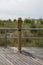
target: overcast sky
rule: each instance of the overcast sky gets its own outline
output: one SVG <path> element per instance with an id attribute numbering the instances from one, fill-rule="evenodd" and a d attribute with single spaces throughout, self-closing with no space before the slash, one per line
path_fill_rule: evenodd
<path id="1" fill-rule="evenodd" d="M 12 19 L 20 17 L 25 18 L 31 17 L 36 18 L 43 18 L 43 0 L 0 0 L 0 19 L 7 19 L 11 18 Z"/>

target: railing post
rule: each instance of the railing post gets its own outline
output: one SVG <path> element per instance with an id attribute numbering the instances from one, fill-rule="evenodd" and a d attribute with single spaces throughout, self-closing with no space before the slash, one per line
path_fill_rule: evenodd
<path id="1" fill-rule="evenodd" d="M 20 18 L 18 18 L 18 50 L 21 54 L 21 33 L 22 23 L 22 19 Z"/>
<path id="2" fill-rule="evenodd" d="M 7 48 L 7 31 L 5 29 L 5 48 Z"/>

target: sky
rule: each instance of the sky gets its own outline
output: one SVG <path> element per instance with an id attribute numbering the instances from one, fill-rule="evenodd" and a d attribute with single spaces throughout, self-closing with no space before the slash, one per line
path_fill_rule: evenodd
<path id="1" fill-rule="evenodd" d="M 0 19 L 13 19 L 21 17 L 24 18 L 30 18 L 28 17 L 35 18 L 43 18 L 43 0 L 0 0 Z"/>

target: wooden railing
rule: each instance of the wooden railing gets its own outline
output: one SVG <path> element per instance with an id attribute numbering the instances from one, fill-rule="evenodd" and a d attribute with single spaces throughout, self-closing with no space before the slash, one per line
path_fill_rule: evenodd
<path id="1" fill-rule="evenodd" d="M 0 28 L 0 30 L 4 30 L 5 31 L 4 36 L 0 36 L 0 38 L 4 38 L 5 40 L 5 47 L 7 47 L 7 38 L 18 38 L 18 51 L 21 52 L 21 38 L 25 38 L 38 39 L 43 39 L 43 37 L 22 37 L 21 33 L 22 35 L 22 32 L 20 31 L 25 30 L 43 30 L 43 28 L 22 28 L 22 21 L 20 17 L 18 20 L 18 28 Z M 7 31 L 9 30 L 15 30 L 13 31 L 17 30 L 18 32 L 18 37 L 13 37 L 15 36 L 11 37 L 6 35 L 8 34 Z"/>

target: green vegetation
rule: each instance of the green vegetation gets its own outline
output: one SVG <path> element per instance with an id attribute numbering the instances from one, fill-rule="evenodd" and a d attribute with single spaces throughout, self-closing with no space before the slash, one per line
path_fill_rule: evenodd
<path id="1" fill-rule="evenodd" d="M 39 18 L 41 19 L 26 19 L 22 21 L 22 28 L 43 28 L 43 19 Z M 36 47 L 43 47 L 43 38 L 42 40 L 36 39 L 38 40 L 27 39 L 29 38 L 25 39 L 22 39 L 22 46 L 26 46 L 31 47 L 31 46 Z M 0 28 L 17 28 L 18 26 L 18 22 L 15 18 L 13 21 L 10 19 L 8 20 L 0 20 Z M 22 36 L 27 37 L 43 37 L 43 30 L 24 30 L 26 31 L 22 31 Z M 18 39 L 7 39 L 7 42 L 8 46 L 17 46 L 18 45 L 17 42 L 18 44 L 17 40 Z M 9 36 L 12 36 L 10 37 L 15 36 L 17 37 L 18 36 L 18 32 L 13 30 L 8 30 L 7 33 L 10 33 Z M 0 39 L 0 46 L 4 46 L 5 40 L 6 39 Z M 5 34 L 4 30 L 0 30 L 0 36 L 3 35 L 1 36 L 5 35 Z"/>

